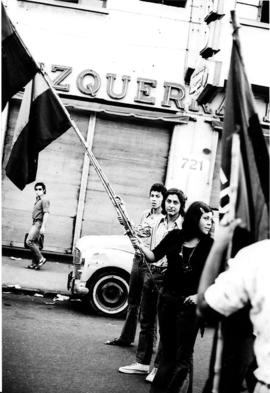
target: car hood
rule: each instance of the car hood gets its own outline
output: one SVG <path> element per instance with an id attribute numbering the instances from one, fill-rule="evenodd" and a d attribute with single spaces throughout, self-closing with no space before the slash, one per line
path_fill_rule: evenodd
<path id="1" fill-rule="evenodd" d="M 134 250 L 132 245 L 128 237 L 124 235 L 90 235 L 88 236 L 84 236 L 77 241 L 76 246 L 79 250 L 83 253 L 90 250 L 96 250 L 94 251 L 101 250 L 110 249 L 119 250 L 134 254 Z"/>

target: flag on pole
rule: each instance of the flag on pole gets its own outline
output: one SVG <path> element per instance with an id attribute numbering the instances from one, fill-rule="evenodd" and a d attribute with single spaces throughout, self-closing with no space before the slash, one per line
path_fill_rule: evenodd
<path id="1" fill-rule="evenodd" d="M 253 94 L 247 77 L 243 60 L 238 32 L 238 27 L 236 27 L 233 36 L 233 40 L 229 73 L 226 88 L 225 107 L 224 124 L 222 138 L 222 161 L 221 165 L 224 176 L 223 177 L 221 193 L 221 212 L 225 212 L 229 205 L 228 201 L 231 172 L 231 157 L 232 137 L 233 133 L 238 133 L 240 140 L 240 155 L 239 182 L 237 192 L 237 200 L 235 210 L 235 216 L 242 219 L 250 236 L 251 242 L 261 240 L 269 237 L 269 171 L 270 165 L 269 158 L 269 154 L 257 114 L 255 108 Z"/>
<path id="2" fill-rule="evenodd" d="M 233 37 L 230 66 L 226 88 L 224 124 L 222 138 L 222 147 L 220 209 L 220 213 L 228 213 L 235 217 L 240 218 L 245 226 L 245 231 L 237 228 L 235 232 L 232 247 L 232 255 L 246 245 L 269 237 L 269 172 L 270 166 L 269 153 L 255 108 L 253 94 L 246 73 L 242 56 L 237 24 L 234 11 L 232 11 Z M 218 393 L 237 393 L 241 391 L 244 378 L 249 381 L 248 390 L 252 390 L 254 382 L 251 377 L 255 366 L 253 348 L 253 331 L 248 316 L 249 309 L 243 309 L 222 321 L 221 326 L 222 336 L 220 345 L 223 351 L 218 350 L 218 345 L 212 348 L 212 362 L 210 366 L 209 377 L 203 393 L 213 392 L 213 385 Z M 232 149 L 235 133 L 239 136 L 240 146 L 238 152 L 237 165 L 233 165 Z M 231 203 L 232 190 L 233 178 L 239 179 L 236 185 L 236 201 L 235 205 Z M 236 166 L 238 174 L 232 172 Z"/>
<path id="3" fill-rule="evenodd" d="M 37 66 L 23 45 L 18 35 L 5 11 L 5 7 L 1 3 L 2 13 L 2 78 L 2 111 L 11 97 L 19 91 L 30 81 L 37 71 Z"/>
<path id="4" fill-rule="evenodd" d="M 47 146 L 71 127 L 70 121 L 64 111 L 55 95 L 41 73 L 37 72 L 33 79 L 29 83 L 26 87 L 17 122 L 15 132 L 18 136 L 13 146 L 6 168 L 6 174 L 13 183 L 20 189 L 24 189 L 25 185 L 34 181 L 36 177 L 38 162 L 38 154 Z"/>

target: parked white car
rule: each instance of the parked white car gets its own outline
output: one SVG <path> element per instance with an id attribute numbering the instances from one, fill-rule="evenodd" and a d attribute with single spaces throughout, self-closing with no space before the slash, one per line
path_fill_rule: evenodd
<path id="1" fill-rule="evenodd" d="M 74 250 L 73 261 L 73 270 L 69 273 L 67 286 L 73 295 L 80 297 L 96 312 L 101 315 L 119 317 L 125 314 L 127 307 L 127 299 L 129 288 L 129 279 L 133 260 L 134 250 L 127 236 L 117 235 L 109 236 L 85 236 L 79 239 Z"/>

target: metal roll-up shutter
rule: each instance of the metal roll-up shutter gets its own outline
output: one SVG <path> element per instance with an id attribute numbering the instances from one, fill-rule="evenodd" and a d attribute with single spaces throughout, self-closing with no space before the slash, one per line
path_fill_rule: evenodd
<path id="1" fill-rule="evenodd" d="M 65 252 L 71 252 L 72 246 L 74 227 L 81 177 L 82 166 L 84 155 L 84 149 L 76 134 L 73 129 L 70 129 L 60 137 L 54 141 L 39 154 L 39 160 L 36 181 L 41 181 L 45 183 L 47 187 L 47 193 L 51 203 L 50 214 L 46 230 L 45 238 L 44 249 L 48 251 Z M 32 210 L 35 198 L 34 187 L 34 183 L 27 185 L 22 192 L 6 177 L 4 169 L 10 152 L 19 105 L 19 103 L 15 101 L 11 106 L 5 141 L 4 156 L 2 192 L 2 245 L 23 247 L 24 234 L 28 231 L 31 225 L 31 218 Z M 84 137 L 86 137 L 89 120 L 89 113 L 79 112 L 73 111 L 71 115 Z"/>
<path id="2" fill-rule="evenodd" d="M 96 122 L 93 144 L 93 153 L 98 160 L 114 191 L 123 199 L 130 218 L 137 223 L 142 211 L 149 207 L 148 193 L 151 185 L 156 182 L 165 182 L 166 171 L 167 165 L 172 127 L 162 123 L 145 121 L 109 118 L 98 116 Z M 118 234 L 124 232 L 117 220 L 115 210 L 98 177 L 93 167 L 91 165 L 88 179 L 82 226 L 82 235 L 105 234 Z"/>

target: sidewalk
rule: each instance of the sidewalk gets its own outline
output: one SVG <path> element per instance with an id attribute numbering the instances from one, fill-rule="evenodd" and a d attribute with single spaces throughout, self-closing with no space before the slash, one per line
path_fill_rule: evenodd
<path id="1" fill-rule="evenodd" d="M 32 263 L 30 259 L 10 256 L 2 256 L 2 286 L 3 290 L 24 291 L 43 294 L 53 294 L 70 295 L 70 293 L 67 289 L 67 278 L 68 274 L 72 269 L 72 264 L 52 261 L 48 261 L 39 271 L 27 269 L 26 266 Z"/>

